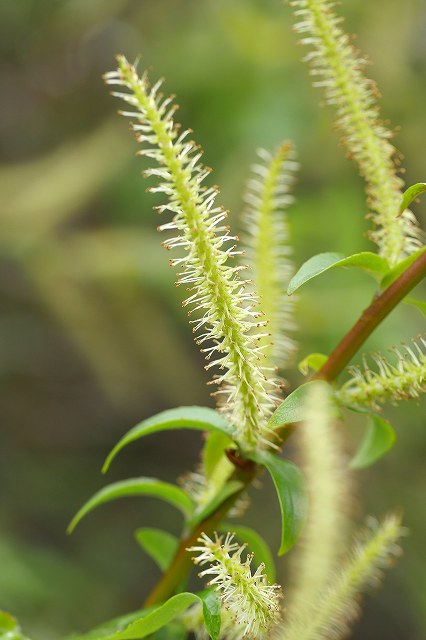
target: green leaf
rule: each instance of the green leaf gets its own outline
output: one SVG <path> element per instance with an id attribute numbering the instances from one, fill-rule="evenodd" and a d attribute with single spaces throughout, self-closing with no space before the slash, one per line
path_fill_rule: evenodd
<path id="1" fill-rule="evenodd" d="M 237 539 L 242 543 L 247 543 L 247 549 L 254 554 L 253 562 L 256 568 L 263 562 L 265 566 L 265 570 L 269 583 L 275 583 L 276 579 L 276 573 L 274 561 L 268 545 L 264 539 L 254 530 L 248 527 L 237 525 L 237 526 L 233 523 L 222 523 L 219 530 L 226 532 L 234 532 Z"/>
<path id="2" fill-rule="evenodd" d="M 18 629 L 17 621 L 9 614 L 3 611 L 0 611 L 0 633 L 6 633 L 4 632 L 14 631 Z"/>
<path id="3" fill-rule="evenodd" d="M 305 418 L 305 406 L 307 397 L 310 391 L 311 385 L 326 384 L 326 382 L 319 380 L 313 380 L 299 386 L 297 389 L 287 396 L 283 402 L 277 408 L 269 420 L 268 426 L 272 429 L 276 429 L 292 423 L 303 421 Z M 336 406 L 336 416 L 340 416 Z"/>
<path id="4" fill-rule="evenodd" d="M 168 624 L 155 632 L 155 633 L 149 636 L 149 640 L 187 640 L 188 632 L 183 623 L 179 620 L 174 620 Z"/>
<path id="5" fill-rule="evenodd" d="M 82 635 L 74 635 L 66 639 L 69 640 L 90 640 L 98 638 L 103 638 L 111 636 L 119 631 L 125 630 L 130 624 L 147 616 L 151 612 L 159 607 L 155 606 L 146 609 L 142 609 L 119 616 L 102 623 L 98 625 L 91 631 Z"/>
<path id="6" fill-rule="evenodd" d="M 387 453 L 394 445 L 396 439 L 396 435 L 394 429 L 388 422 L 378 415 L 372 414 L 364 437 L 357 451 L 350 464 L 350 469 L 361 469 L 370 466 Z"/>
<path id="7" fill-rule="evenodd" d="M 120 498 L 144 495 L 161 499 L 176 507 L 188 518 L 193 512 L 193 503 L 189 496 L 183 490 L 176 486 L 153 478 L 139 477 L 141 478 L 130 479 L 111 484 L 97 492 L 92 498 L 83 505 L 71 522 L 68 528 L 69 533 L 73 531 L 82 518 L 95 508 L 104 503 Z"/>
<path id="8" fill-rule="evenodd" d="M 158 529 L 150 528 L 140 528 L 135 533 L 135 539 L 141 547 L 156 563 L 163 572 L 168 568 L 176 552 L 179 543 L 176 537 L 169 533 Z"/>
<path id="9" fill-rule="evenodd" d="M 219 640 L 221 624 L 221 601 L 216 591 L 209 589 L 198 594 L 202 602 L 204 621 L 207 630 L 212 640 Z"/>
<path id="10" fill-rule="evenodd" d="M 299 386 L 298 388 L 286 397 L 284 401 L 280 404 L 271 417 L 268 424 L 271 429 L 281 427 L 286 424 L 303 421 L 305 417 L 305 408 L 306 398 L 309 392 L 311 384 L 317 384 L 313 381 Z"/>
<path id="11" fill-rule="evenodd" d="M 288 551 L 295 543 L 300 535 L 306 522 L 308 505 L 307 494 L 304 477 L 298 468 L 292 463 L 268 452 L 258 452 L 250 454 L 250 457 L 253 461 L 266 467 L 270 474 L 276 489 L 280 507 L 282 520 L 282 529 L 281 542 L 278 554 L 281 555 Z"/>
<path id="12" fill-rule="evenodd" d="M 397 217 L 401 216 L 402 214 L 420 194 L 426 191 L 426 183 L 416 183 L 407 189 L 403 194 L 400 205 L 398 215 Z"/>
<path id="13" fill-rule="evenodd" d="M 410 297 L 405 297 L 403 300 L 404 303 L 414 306 L 424 315 L 426 316 L 426 302 Z"/>
<path id="14" fill-rule="evenodd" d="M 316 372 L 324 365 L 328 358 L 328 356 L 324 354 L 320 353 L 311 353 L 298 363 L 298 367 L 299 371 L 304 375 L 308 375 L 310 371 Z"/>
<path id="15" fill-rule="evenodd" d="M 0 611 L 0 640 L 28 640 L 26 636 L 23 635 L 19 626 L 15 618 L 9 614 L 3 611 Z"/>
<path id="16" fill-rule="evenodd" d="M 217 464 L 224 457 L 224 450 L 232 444 L 232 439 L 227 435 L 216 431 L 210 433 L 205 444 L 202 455 L 204 471 L 207 479 L 210 478 Z"/>
<path id="17" fill-rule="evenodd" d="M 213 498 L 200 512 L 195 514 L 192 519 L 188 523 L 188 527 L 194 528 L 197 524 L 201 522 L 214 512 L 229 498 L 243 489 L 245 485 L 241 482 L 236 480 L 231 480 L 222 487 Z"/>
<path id="18" fill-rule="evenodd" d="M 376 278 L 381 279 L 389 270 L 389 266 L 386 260 L 377 254 L 370 252 L 361 252 L 347 257 L 339 253 L 330 252 L 316 255 L 311 258 L 302 265 L 290 282 L 287 291 L 290 296 L 293 293 L 304 284 L 315 277 L 333 268 L 352 267 L 360 269 L 365 271 Z"/>
<path id="19" fill-rule="evenodd" d="M 162 605 L 141 619 L 132 623 L 124 630 L 114 634 L 113 636 L 108 636 L 108 640 L 134 640 L 143 638 L 168 624 L 172 620 L 194 603 L 200 602 L 200 598 L 196 594 L 185 592 L 172 597 Z"/>
<path id="20" fill-rule="evenodd" d="M 197 602 L 201 602 L 201 598 L 193 593 L 185 592 L 174 596 L 160 606 L 148 611 L 139 611 L 139 617 L 127 624 L 119 623 L 119 628 L 113 629 L 112 626 L 106 627 L 100 627 L 86 634 L 78 636 L 73 636 L 68 640 L 138 640 L 147 636 L 164 627 L 186 609 L 193 604 Z"/>
<path id="21" fill-rule="evenodd" d="M 392 268 L 383 278 L 380 283 L 381 289 L 385 289 L 401 275 L 419 256 L 423 254 L 426 249 L 426 245 L 414 253 L 408 256 Z"/>
<path id="22" fill-rule="evenodd" d="M 139 423 L 128 432 L 117 444 L 108 456 L 102 470 L 104 474 L 107 471 L 112 461 L 123 448 L 130 443 L 144 436 L 161 431 L 181 429 L 189 429 L 205 431 L 217 431 L 230 437 L 230 428 L 227 422 L 223 416 L 211 408 L 192 406 L 187 407 L 181 407 L 164 411 Z"/>

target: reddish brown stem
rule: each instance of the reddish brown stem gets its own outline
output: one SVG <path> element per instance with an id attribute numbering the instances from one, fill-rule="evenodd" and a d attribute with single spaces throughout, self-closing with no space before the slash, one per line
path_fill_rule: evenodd
<path id="1" fill-rule="evenodd" d="M 243 491 L 252 481 L 257 471 L 256 465 L 250 462 L 245 468 L 236 467 L 232 477 L 233 480 L 238 480 L 243 483 L 242 489 L 228 498 L 219 506 L 217 510 L 210 515 L 199 524 L 184 537 L 180 541 L 178 549 L 172 562 L 168 570 L 161 578 L 143 605 L 146 608 L 162 602 L 171 596 L 177 587 L 187 576 L 192 565 L 191 557 L 187 549 L 195 544 L 202 532 L 211 535 L 219 527 L 220 523 L 225 517 Z"/>
<path id="2" fill-rule="evenodd" d="M 395 307 L 426 275 L 426 250 L 384 291 L 373 299 L 369 307 L 363 311 L 362 315 L 336 347 L 320 370 L 314 375 L 312 379 L 323 379 L 329 382 L 333 381 L 340 374 L 367 339 L 383 320 Z"/>

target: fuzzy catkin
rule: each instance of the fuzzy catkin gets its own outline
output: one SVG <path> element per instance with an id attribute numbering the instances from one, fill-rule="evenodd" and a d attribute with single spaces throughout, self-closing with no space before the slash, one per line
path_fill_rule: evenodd
<path id="1" fill-rule="evenodd" d="M 350 478 L 340 425 L 336 423 L 335 410 L 331 389 L 327 383 L 320 381 L 310 384 L 310 390 L 306 402 L 306 416 L 303 424 L 298 427 L 296 434 L 296 444 L 302 470 L 306 480 L 309 499 L 308 519 L 300 541 L 295 550 L 295 557 L 292 565 L 293 587 L 289 596 L 288 616 L 295 614 L 302 617 L 308 616 L 327 584 L 331 574 L 341 560 L 349 527 L 348 516 L 351 488 Z"/>
<path id="2" fill-rule="evenodd" d="M 334 575 L 327 587 L 317 599 L 315 606 L 308 616 L 296 617 L 283 626 L 282 630 L 273 635 L 274 640 L 340 640 L 346 637 L 352 624 L 359 614 L 359 600 L 363 590 L 370 585 L 375 585 L 380 581 L 383 570 L 391 566 L 395 559 L 401 552 L 399 541 L 405 531 L 401 526 L 400 517 L 394 514 L 389 514 L 380 525 L 372 521 L 368 536 L 363 535 L 364 540 L 358 540 L 354 545 L 348 558 Z"/>
<path id="3" fill-rule="evenodd" d="M 289 232 L 286 209 L 294 200 L 290 192 L 294 179 L 294 174 L 298 167 L 293 146 L 290 142 L 283 142 L 273 154 L 260 148 L 257 153 L 260 161 L 252 166 L 252 175 L 247 184 L 247 188 L 244 199 L 247 205 L 242 220 L 244 227 L 243 246 L 248 264 L 252 271 L 254 283 L 261 294 L 260 307 L 269 321 L 268 330 L 272 336 L 264 339 L 266 343 L 265 355 L 271 364 L 282 370 L 288 368 L 297 346 L 291 335 L 297 329 L 294 317 L 295 296 L 291 297 L 287 296 L 287 287 L 295 271 L 291 258 L 292 251 L 289 241 Z"/>
<path id="4" fill-rule="evenodd" d="M 225 537 L 216 535 L 213 541 L 204 532 L 198 540 L 199 544 L 187 550 L 198 555 L 193 558 L 195 564 L 202 566 L 210 565 L 199 574 L 200 577 L 212 576 L 207 586 L 213 586 L 219 593 L 225 611 L 222 618 L 224 623 L 222 630 L 221 637 L 227 640 L 234 640 L 253 639 L 262 640 L 267 637 L 272 626 L 277 622 L 280 611 L 281 588 L 277 585 L 268 585 L 263 563 L 253 574 L 250 566 L 254 555 L 246 554 L 246 560 L 242 560 L 246 545 L 241 546 L 233 541 L 234 535 L 228 532 Z"/>
<path id="5" fill-rule="evenodd" d="M 156 166 L 144 174 L 158 178 L 160 185 L 150 190 L 167 195 L 168 203 L 157 208 L 161 212 L 172 212 L 172 220 L 160 226 L 160 230 L 169 231 L 176 234 L 163 243 L 167 249 L 178 249 L 181 257 L 172 259 L 171 264 L 180 268 L 177 284 L 185 286 L 190 294 L 182 304 L 189 309 L 190 323 L 207 361 L 206 370 L 216 367 L 219 371 L 210 382 L 218 385 L 217 396 L 221 410 L 225 413 L 232 427 L 234 439 L 244 451 L 269 446 L 272 433 L 268 427 L 268 420 L 278 401 L 279 386 L 264 365 L 263 346 L 258 344 L 265 334 L 264 327 L 266 323 L 257 307 L 257 296 L 247 288 L 248 281 L 240 279 L 241 266 L 230 266 L 227 261 L 240 253 L 236 248 L 236 237 L 232 235 L 226 222 L 227 212 L 215 204 L 218 191 L 216 187 L 207 187 L 202 184 L 211 171 L 200 163 L 201 152 L 194 142 L 187 141 L 190 130 L 180 133 L 172 117 L 176 109 L 171 98 L 164 98 L 159 92 L 161 81 L 150 87 L 146 74 L 139 77 L 135 68 L 121 55 L 118 70 L 105 75 L 105 82 L 125 89 L 113 94 L 131 105 L 132 111 L 122 113 L 132 119 L 137 139 L 144 146 L 139 153 L 155 161 Z"/>
<path id="6" fill-rule="evenodd" d="M 372 357 L 377 367 L 376 371 L 370 368 L 364 356 L 363 367 L 352 367 L 348 370 L 352 377 L 334 394 L 338 401 L 345 406 L 352 406 L 361 408 L 368 407 L 374 410 L 380 410 L 380 404 L 389 401 L 394 404 L 403 400 L 416 399 L 422 394 L 426 392 L 426 340 L 420 337 L 417 341 L 413 341 L 413 346 L 404 344 L 399 348 L 394 347 L 393 352 L 396 358 L 395 363 L 390 363 L 380 354 L 373 354 Z"/>
<path id="7" fill-rule="evenodd" d="M 354 48 L 349 37 L 341 28 L 342 19 L 333 12 L 334 3 L 327 0 L 289 0 L 296 17 L 295 31 L 301 35 L 301 43 L 309 47 L 310 51 L 304 58 L 310 65 L 315 87 L 323 88 L 326 102 L 334 107 L 336 114 L 336 123 L 344 144 L 357 164 L 366 184 L 370 214 L 374 227 L 370 234 L 371 239 L 378 245 L 380 253 L 392 267 L 408 254 L 413 253 L 420 245 L 420 232 L 413 214 L 409 209 L 397 218 L 402 195 L 403 181 L 397 173 L 396 150 L 390 141 L 392 135 L 379 117 L 377 103 L 377 90 L 374 82 L 362 75 L 367 61 Z"/>

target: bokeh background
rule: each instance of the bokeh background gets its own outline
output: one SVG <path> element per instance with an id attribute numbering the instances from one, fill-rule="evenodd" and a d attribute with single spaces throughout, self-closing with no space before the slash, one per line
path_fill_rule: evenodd
<path id="1" fill-rule="evenodd" d="M 181 295 L 155 229 L 158 222 L 151 207 L 158 202 L 139 175 L 144 162 L 134 158 L 135 144 L 100 78 L 114 66 L 114 54 L 121 52 L 151 69 L 152 77 L 166 76 L 166 90 L 178 94 L 180 121 L 193 128 L 222 192 L 221 202 L 232 210 L 232 224 L 238 229 L 244 183 L 257 146 L 272 148 L 288 137 L 295 141 L 302 169 L 295 189 L 297 201 L 290 211 L 296 265 L 319 251 L 337 250 L 347 254 L 372 247 L 366 237 L 364 186 L 337 143 L 329 110 L 317 108 L 322 96 L 311 88 L 292 27 L 290 9 L 275 0 L 0 0 L 1 99 L 0 138 L 0 354 L 1 397 L 0 468 L 0 607 L 16 614 L 33 640 L 52 640 L 72 631 L 88 629 L 106 618 L 137 608 L 158 576 L 156 568 L 137 546 L 132 533 L 139 526 L 159 526 L 178 533 L 180 520 L 170 507 L 148 499 L 112 503 L 88 517 L 70 538 L 64 530 L 81 503 L 106 482 L 99 473 L 103 458 L 122 434 L 142 418 L 177 404 L 211 404 L 203 367 L 180 307 Z M 366 598 L 364 618 L 357 625 L 353 638 L 417 640 L 426 636 L 425 402 L 384 410 L 398 430 L 398 445 L 383 461 L 357 477 L 361 497 L 355 513 L 360 522 L 365 512 L 380 515 L 395 506 L 402 507 L 410 534 L 404 544 L 406 554 L 378 594 Z M 375 63 L 368 70 L 381 86 L 384 115 L 401 128 L 396 143 L 405 157 L 407 184 L 425 180 L 426 6 L 421 0 L 354 0 L 342 3 L 349 31 L 357 33 L 357 43 Z M 349 271 L 327 274 L 301 291 L 298 313 L 300 358 L 312 351 L 329 351 L 369 301 L 374 287 L 366 276 Z M 171 481 L 196 463 L 201 440 L 192 433 L 152 436 L 125 451 L 110 470 L 108 481 L 151 474 Z M 409 306 L 397 309 L 369 341 L 368 349 L 386 348 L 424 332 L 424 318 Z M 246 523 L 261 523 L 262 533 L 276 549 L 279 534 L 278 509 L 270 485 L 265 481 L 265 499 L 255 490 Z M 348 429 L 352 444 L 360 438 L 364 425 L 358 418 Z M 289 372 L 290 385 L 300 384 L 301 375 Z M 424 221 L 425 203 L 415 208 Z M 286 585 L 286 567 L 281 563 L 282 581 Z"/>

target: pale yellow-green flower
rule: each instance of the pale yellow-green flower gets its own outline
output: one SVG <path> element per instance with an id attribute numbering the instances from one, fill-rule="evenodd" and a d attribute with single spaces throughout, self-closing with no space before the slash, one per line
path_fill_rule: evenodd
<path id="1" fill-rule="evenodd" d="M 305 420 L 296 430 L 296 450 L 306 482 L 309 499 L 308 519 L 292 561 L 292 587 L 288 594 L 287 615 L 309 616 L 311 610 L 323 592 L 333 572 L 341 561 L 349 528 L 348 521 L 351 490 L 347 458 L 344 451 L 342 428 L 336 421 L 336 410 L 330 386 L 324 382 L 319 381 L 310 384 L 310 391 L 307 397 Z"/>
<path id="2" fill-rule="evenodd" d="M 199 574 L 200 577 L 211 576 L 207 586 L 213 586 L 219 593 L 222 605 L 226 612 L 222 619 L 224 623 L 221 632 L 221 638 L 228 640 L 240 640 L 244 638 L 261 640 L 268 637 L 271 628 L 278 620 L 280 609 L 281 588 L 277 585 L 269 585 L 264 571 L 264 565 L 260 564 L 257 570 L 252 574 L 251 565 L 254 555 L 247 554 L 244 562 L 242 558 L 246 545 L 241 546 L 233 541 L 233 534 L 229 533 L 225 536 L 216 536 L 213 541 L 204 532 L 198 540 L 199 544 L 187 550 L 198 555 L 192 559 L 199 566 L 210 565 Z"/>
<path id="3" fill-rule="evenodd" d="M 369 585 L 376 585 L 382 574 L 382 570 L 390 566 L 401 551 L 398 543 L 400 538 L 405 532 L 401 525 L 399 516 L 390 515 L 379 525 L 373 521 L 370 528 L 370 532 L 366 541 L 358 541 L 354 546 L 348 559 L 342 565 L 341 569 L 335 573 L 326 589 L 319 596 L 309 616 L 305 615 L 291 619 L 273 636 L 275 640 L 339 640 L 346 637 L 352 623 L 359 613 L 359 607 L 358 602 L 362 592 Z"/>
<path id="4" fill-rule="evenodd" d="M 260 341 L 265 333 L 264 327 L 266 323 L 258 309 L 256 295 L 247 288 L 248 282 L 240 278 L 241 266 L 230 266 L 229 260 L 240 253 L 236 248 L 236 237 L 232 235 L 226 222 L 227 212 L 215 204 L 218 188 L 202 185 L 211 171 L 200 163 L 201 153 L 193 141 L 187 141 L 190 130 L 180 132 L 172 117 L 176 109 L 171 98 L 164 98 L 159 91 L 161 81 L 150 87 L 146 74 L 139 77 L 135 68 L 120 55 L 118 70 L 105 75 L 106 84 L 119 86 L 125 89 L 113 94 L 129 103 L 133 110 L 122 114 L 131 117 L 138 141 L 144 146 L 139 153 L 155 161 L 156 166 L 144 174 L 158 178 L 159 186 L 150 190 L 167 195 L 168 203 L 157 208 L 161 212 L 170 212 L 173 218 L 158 228 L 173 233 L 163 244 L 168 249 L 177 249 L 180 256 L 171 260 L 171 264 L 180 268 L 177 284 L 185 287 L 190 294 L 182 304 L 188 308 L 197 342 L 208 360 L 207 369 L 214 367 L 219 371 L 211 382 L 220 386 L 215 394 L 233 429 L 233 437 L 243 450 L 268 446 L 271 433 L 268 427 L 268 419 L 276 405 L 278 385 L 266 369 Z"/>
<path id="5" fill-rule="evenodd" d="M 295 154 L 291 143 L 285 141 L 273 154 L 263 149 L 258 150 L 259 162 L 252 166 L 252 176 L 248 181 L 245 201 L 247 206 L 243 216 L 244 230 L 243 244 L 256 288 L 261 293 L 260 306 L 265 315 L 269 320 L 268 328 L 271 336 L 263 339 L 266 344 L 265 354 L 272 364 L 284 370 L 290 363 L 296 347 L 295 342 L 290 335 L 296 329 L 294 317 L 294 298 L 287 295 L 287 287 L 294 273 L 294 268 L 290 258 L 292 252 L 289 242 L 289 233 L 286 209 L 293 201 L 290 191 L 298 165 L 295 161 Z"/>
<path id="6" fill-rule="evenodd" d="M 368 202 L 374 227 L 370 237 L 378 246 L 381 255 L 392 265 L 398 262 L 407 254 L 414 252 L 419 246 L 419 232 L 413 213 L 407 209 L 402 216 L 397 217 L 402 194 L 403 181 L 397 174 L 396 150 L 390 141 L 391 133 L 380 119 L 377 104 L 377 91 L 374 82 L 364 77 L 363 72 L 366 61 L 354 48 L 349 37 L 341 28 L 342 19 L 333 12 L 334 3 L 327 0 L 290 0 L 290 5 L 294 7 L 297 20 L 295 30 L 303 36 L 301 42 L 309 47 L 310 51 L 304 58 L 309 62 L 315 86 L 323 88 L 327 102 L 335 108 L 337 117 L 336 122 L 345 145 L 356 162 L 367 185 Z"/>
<path id="7" fill-rule="evenodd" d="M 417 398 L 426 391 L 426 341 L 421 337 L 417 341 L 413 341 L 413 346 L 404 344 L 399 348 L 394 347 L 393 351 L 397 360 L 393 363 L 388 362 L 381 354 L 373 354 L 372 357 L 377 366 L 377 370 L 371 370 L 364 356 L 363 367 L 352 367 L 348 370 L 352 377 L 339 389 L 335 393 L 337 400 L 346 406 L 369 407 L 374 410 L 380 410 L 380 404 L 389 401 L 394 404 L 402 400 Z"/>

